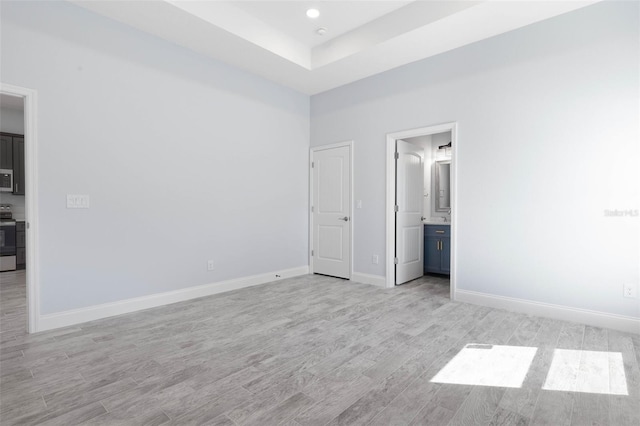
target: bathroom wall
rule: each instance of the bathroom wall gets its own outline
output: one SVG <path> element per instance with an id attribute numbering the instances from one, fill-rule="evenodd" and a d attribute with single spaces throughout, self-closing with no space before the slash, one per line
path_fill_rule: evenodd
<path id="1" fill-rule="evenodd" d="M 448 144 L 451 140 L 451 132 L 445 132 L 436 134 L 420 136 L 404 139 L 404 141 L 424 148 L 424 185 L 423 214 L 428 220 L 434 218 L 438 221 L 443 220 L 450 221 L 451 214 L 435 211 L 435 198 L 436 194 L 434 190 L 435 180 L 435 160 L 442 160 L 451 159 L 451 148 L 442 149 L 438 149 L 439 146 Z"/>

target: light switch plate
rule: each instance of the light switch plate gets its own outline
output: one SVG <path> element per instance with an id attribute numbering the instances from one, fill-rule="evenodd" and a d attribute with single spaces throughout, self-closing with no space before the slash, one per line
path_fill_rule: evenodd
<path id="1" fill-rule="evenodd" d="M 89 209 L 89 195 L 83 194 L 67 194 L 67 209 Z"/>

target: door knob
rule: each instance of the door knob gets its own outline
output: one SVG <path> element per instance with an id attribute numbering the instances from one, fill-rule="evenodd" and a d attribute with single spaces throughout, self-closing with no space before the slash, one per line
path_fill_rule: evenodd
<path id="1" fill-rule="evenodd" d="M 349 220 L 349 217 L 347 216 L 343 217 L 338 219 L 341 220 L 342 220 L 346 222 Z"/>

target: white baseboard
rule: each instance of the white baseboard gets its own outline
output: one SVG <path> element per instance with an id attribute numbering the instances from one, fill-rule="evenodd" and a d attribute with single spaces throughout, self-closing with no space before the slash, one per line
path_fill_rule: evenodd
<path id="1" fill-rule="evenodd" d="M 593 326 L 614 329 L 627 332 L 640 334 L 640 319 L 631 317 L 557 305 L 531 301 L 527 300 L 493 295 L 484 293 L 464 290 L 456 290 L 455 295 L 456 301 L 512 311 L 533 315 L 568 321 L 577 322 Z"/>
<path id="2" fill-rule="evenodd" d="M 386 287 L 386 280 L 384 276 L 380 276 L 362 273 L 358 273 L 354 272 L 351 276 L 351 281 L 362 283 L 369 284 L 381 287 Z"/>
<path id="3" fill-rule="evenodd" d="M 109 303 L 40 316 L 38 323 L 38 331 L 44 331 L 78 324 L 90 321 L 165 305 L 229 291 L 308 274 L 309 266 L 300 267 L 245 277 L 187 288 L 168 292 L 160 293 Z"/>

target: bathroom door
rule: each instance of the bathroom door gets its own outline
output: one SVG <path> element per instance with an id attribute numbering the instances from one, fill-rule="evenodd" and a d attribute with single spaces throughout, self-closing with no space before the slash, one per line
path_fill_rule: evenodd
<path id="1" fill-rule="evenodd" d="M 397 140 L 396 146 L 396 263 L 395 284 L 401 284 L 422 276 L 424 271 L 424 228 L 422 219 L 423 215 L 424 179 L 424 152 L 423 148 L 401 140 Z"/>

